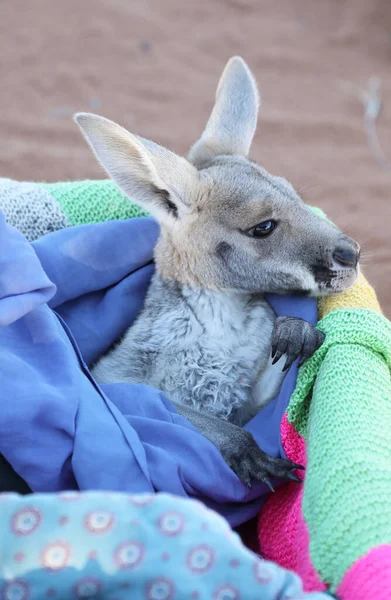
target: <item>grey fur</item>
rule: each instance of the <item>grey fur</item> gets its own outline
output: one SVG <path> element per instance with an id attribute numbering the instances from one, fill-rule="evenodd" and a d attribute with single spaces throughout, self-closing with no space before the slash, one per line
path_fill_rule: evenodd
<path id="1" fill-rule="evenodd" d="M 323 338 L 312 326 L 298 319 L 277 318 L 263 295 L 268 292 L 301 294 L 317 296 L 342 292 L 357 278 L 359 246 L 327 221 L 317 216 L 305 205 L 290 183 L 248 160 L 247 156 L 255 129 L 259 99 L 254 78 L 242 59 L 234 58 L 228 63 L 219 84 L 215 106 L 203 135 L 192 149 L 188 161 L 153 143 L 133 135 L 112 122 L 94 115 L 78 114 L 76 121 L 103 166 L 126 193 L 155 216 L 162 227 L 155 253 L 156 271 L 142 313 L 115 348 L 98 361 L 93 373 L 99 382 L 128 381 L 150 384 L 164 391 L 182 414 L 219 448 L 227 462 L 244 481 L 254 478 L 266 481 L 272 475 L 293 479 L 293 463 L 267 457 L 240 427 L 277 395 L 283 376 L 283 360 L 272 365 L 271 348 L 276 359 L 285 355 L 288 365 L 300 355 L 305 359 L 320 346 Z M 278 225 L 269 237 L 256 239 L 250 235 L 256 225 L 271 220 Z M 342 264 L 341 257 L 354 256 L 349 265 Z"/>
<path id="2" fill-rule="evenodd" d="M 217 447 L 228 465 L 247 486 L 251 487 L 251 481 L 264 481 L 273 489 L 269 476 L 274 476 L 298 482 L 301 482 L 293 472 L 297 468 L 302 467 L 288 460 L 272 458 L 260 449 L 250 432 L 231 423 L 184 405 L 174 403 L 179 413 L 189 421 L 208 439 Z"/>
<path id="3" fill-rule="evenodd" d="M 142 314 L 124 336 L 117 348 L 99 361 L 94 370 L 94 375 L 99 383 L 134 381 L 148 384 L 165 391 L 172 401 L 194 407 L 199 410 L 242 425 L 261 409 L 252 393 L 260 372 L 264 371 L 270 354 L 270 341 L 273 328 L 274 312 L 262 296 L 250 297 L 241 293 L 227 293 L 196 289 L 165 280 L 155 275 L 150 286 Z"/>

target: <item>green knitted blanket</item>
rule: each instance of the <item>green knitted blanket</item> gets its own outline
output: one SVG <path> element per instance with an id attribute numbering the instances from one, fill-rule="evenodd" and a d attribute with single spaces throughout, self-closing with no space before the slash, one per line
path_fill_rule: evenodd
<path id="1" fill-rule="evenodd" d="M 115 183 L 110 180 L 88 180 L 76 182 L 46 183 L 17 182 L 13 180 L 0 178 L 0 208 L 3 212 L 7 221 L 19 229 L 29 241 L 33 241 L 48 233 L 61 229 L 65 227 L 112 220 L 118 220 L 147 215 L 142 210 L 125 198 Z"/>

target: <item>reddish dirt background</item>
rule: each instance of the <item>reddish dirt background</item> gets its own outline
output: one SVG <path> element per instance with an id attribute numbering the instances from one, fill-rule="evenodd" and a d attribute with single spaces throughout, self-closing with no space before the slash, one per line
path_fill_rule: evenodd
<path id="1" fill-rule="evenodd" d="M 191 0 L 22 0 L 2 0 L 0 7 L 0 128 L 1 134 L 0 175 L 13 178 L 48 181 L 102 177 L 102 173 L 70 118 L 74 110 L 95 111 L 122 123 L 130 129 L 184 154 L 201 132 L 210 112 L 217 80 L 229 56 L 240 53 L 250 64 L 260 85 L 264 101 L 252 157 L 273 172 L 288 177 L 309 203 L 319 205 L 369 252 L 364 270 L 376 288 L 386 314 L 391 315 L 390 283 L 391 279 L 391 169 L 381 168 L 369 150 L 364 127 L 362 104 L 340 88 L 340 79 L 366 86 L 371 75 L 381 77 L 383 106 L 378 122 L 379 137 L 385 153 L 391 161 L 391 2 L 387 0 Z"/>

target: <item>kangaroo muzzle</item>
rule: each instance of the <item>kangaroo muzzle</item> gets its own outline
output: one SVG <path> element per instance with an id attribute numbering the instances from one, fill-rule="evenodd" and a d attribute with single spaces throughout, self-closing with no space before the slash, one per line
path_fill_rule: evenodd
<path id="1" fill-rule="evenodd" d="M 334 260 L 339 266 L 352 268 L 356 268 L 360 259 L 360 247 L 357 243 L 352 240 L 351 239 L 349 244 L 338 245 L 334 251 L 332 256 Z"/>

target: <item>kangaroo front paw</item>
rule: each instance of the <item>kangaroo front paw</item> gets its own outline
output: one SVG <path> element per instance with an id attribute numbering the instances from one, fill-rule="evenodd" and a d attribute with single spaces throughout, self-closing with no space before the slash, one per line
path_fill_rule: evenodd
<path id="1" fill-rule="evenodd" d="M 285 354 L 287 358 L 283 371 L 287 370 L 300 355 L 301 357 L 299 367 L 320 347 L 324 340 L 324 334 L 309 323 L 299 318 L 282 316 L 276 319 L 271 340 L 273 365 Z"/>
<path id="2" fill-rule="evenodd" d="M 251 488 L 252 481 L 265 482 L 273 492 L 274 490 L 270 478 L 277 478 L 285 480 L 290 480 L 300 483 L 303 481 L 293 472 L 297 469 L 305 469 L 300 465 L 296 464 L 287 459 L 275 458 L 269 456 L 260 449 L 252 435 L 248 432 L 242 429 L 243 433 L 242 440 L 234 446 L 230 444 L 226 451 L 221 451 L 226 462 L 235 473 L 241 481 Z"/>

